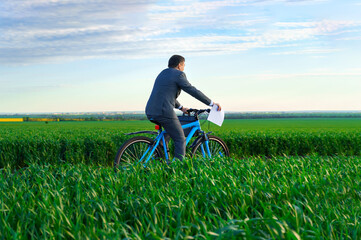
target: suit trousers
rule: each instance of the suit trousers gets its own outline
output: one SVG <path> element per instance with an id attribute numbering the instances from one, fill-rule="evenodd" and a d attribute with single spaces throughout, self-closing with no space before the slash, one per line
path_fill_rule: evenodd
<path id="1" fill-rule="evenodd" d="M 186 143 L 186 139 L 180 122 L 178 118 L 171 118 L 160 116 L 147 116 L 150 121 L 157 124 L 162 126 L 173 140 L 174 142 L 174 147 L 175 149 L 174 156 L 180 160 L 182 160 L 185 155 Z M 167 137 L 165 135 L 166 139 L 167 141 Z"/>

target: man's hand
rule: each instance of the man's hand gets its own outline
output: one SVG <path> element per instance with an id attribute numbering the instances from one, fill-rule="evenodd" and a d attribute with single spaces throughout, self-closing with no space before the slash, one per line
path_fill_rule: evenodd
<path id="1" fill-rule="evenodd" d="M 215 103 L 213 104 L 218 106 L 218 107 L 217 111 L 221 111 L 221 107 L 219 103 Z"/>
<path id="2" fill-rule="evenodd" d="M 182 107 L 181 111 L 185 114 L 189 114 L 188 113 L 187 111 L 190 109 L 188 108 Z"/>

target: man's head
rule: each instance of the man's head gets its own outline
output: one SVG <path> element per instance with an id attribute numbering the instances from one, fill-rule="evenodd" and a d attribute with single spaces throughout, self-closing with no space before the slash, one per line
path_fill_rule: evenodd
<path id="1" fill-rule="evenodd" d="M 168 67 L 173 68 L 175 68 L 181 71 L 184 71 L 185 63 L 185 58 L 179 55 L 174 55 L 169 59 L 168 63 Z"/>

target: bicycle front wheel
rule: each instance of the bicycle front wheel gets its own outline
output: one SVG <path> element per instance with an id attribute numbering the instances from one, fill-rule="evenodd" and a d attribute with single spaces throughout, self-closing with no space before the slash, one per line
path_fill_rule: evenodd
<path id="1" fill-rule="evenodd" d="M 229 151 L 227 146 L 224 141 L 220 138 L 215 136 L 209 135 L 208 138 L 209 139 L 208 144 L 210 153 L 212 158 L 215 157 L 229 157 Z M 209 157 L 207 149 L 206 143 L 203 139 L 202 141 L 200 141 L 193 147 L 192 152 L 192 157 L 198 158 Z"/>
<path id="2" fill-rule="evenodd" d="M 150 138 L 142 136 L 138 136 L 133 138 L 132 138 L 127 141 L 122 145 L 118 151 L 114 162 L 114 166 L 115 170 L 120 169 L 127 169 L 133 165 L 140 163 L 141 158 L 144 157 L 145 153 L 149 150 L 148 155 L 150 151 L 153 144 L 153 140 Z M 151 159 L 156 158 L 161 158 L 161 151 L 159 147 L 157 147 L 154 152 Z"/>

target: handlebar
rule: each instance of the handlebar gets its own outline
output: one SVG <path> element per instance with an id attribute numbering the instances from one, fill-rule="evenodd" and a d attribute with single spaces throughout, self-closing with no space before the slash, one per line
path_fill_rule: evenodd
<path id="1" fill-rule="evenodd" d="M 198 115 L 202 113 L 207 112 L 209 113 L 210 111 L 210 109 L 191 109 L 193 108 L 189 109 L 188 108 L 187 112 L 190 116 L 191 113 L 194 113 L 194 116 L 198 118 Z M 185 113 L 182 114 L 185 115 Z"/>

